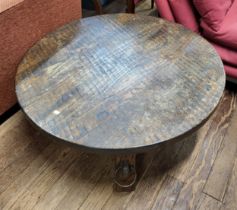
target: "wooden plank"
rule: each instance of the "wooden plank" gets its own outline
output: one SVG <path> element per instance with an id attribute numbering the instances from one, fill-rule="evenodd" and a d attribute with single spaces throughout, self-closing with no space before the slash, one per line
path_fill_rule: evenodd
<path id="1" fill-rule="evenodd" d="M 152 206 L 157 196 L 157 195 L 161 188 L 163 183 L 167 176 L 167 172 L 171 163 L 172 163 L 179 151 L 183 144 L 182 140 L 181 142 L 168 142 L 167 144 L 161 145 L 161 151 L 155 154 L 155 156 L 156 156 L 151 165 L 142 178 L 135 191 L 130 199 L 126 204 L 126 208 L 131 209 L 148 209 L 152 208 Z"/>
<path id="2" fill-rule="evenodd" d="M 27 123 L 22 114 L 22 112 L 18 112 L 13 116 L 11 120 L 9 120 L 3 124 L 0 128 L 0 172 L 1 172 L 8 166 L 16 160 L 18 156 L 22 153 L 21 151 L 26 149 L 31 142 L 33 141 L 29 141 L 28 135 L 26 134 L 29 134 L 28 129 L 25 129 Z"/>
<path id="3" fill-rule="evenodd" d="M 215 115 L 209 119 L 204 125 L 203 127 L 199 129 L 199 130 L 189 137 L 187 139 L 184 143 L 179 153 L 176 158 L 172 168 L 171 169 L 168 173 L 170 176 L 175 177 L 175 178 L 184 182 L 197 156 L 200 151 L 201 146 L 209 129 L 214 116 L 216 116 Z"/>
<path id="4" fill-rule="evenodd" d="M 102 209 L 102 208 L 112 193 L 113 191 L 111 175 L 111 170 L 107 170 L 106 169 L 106 173 L 104 173 L 102 177 L 97 183 L 95 187 L 83 203 L 80 207 L 79 209 L 81 210 L 90 209 Z M 110 169 L 114 166 L 110 165 Z"/>
<path id="5" fill-rule="evenodd" d="M 231 177 L 229 184 L 227 188 L 227 191 L 224 198 L 224 204 L 222 208 L 222 210 L 235 210 L 237 206 L 237 159 L 236 157 Z"/>
<path id="6" fill-rule="evenodd" d="M 203 193 L 201 194 L 201 198 L 198 206 L 196 210 L 218 210 L 222 207 L 222 203 L 219 201 Z"/>
<path id="7" fill-rule="evenodd" d="M 96 155 L 88 154 L 81 154 L 77 159 L 69 168 L 46 193 L 41 196 L 37 203 L 34 207 L 36 209 L 76 209 L 87 199 L 91 192 L 95 187 L 100 177 L 106 174 L 106 178 L 110 177 L 106 172 L 109 168 L 105 157 Z M 110 183 L 106 183 L 106 186 L 112 187 L 110 179 Z M 103 202 L 103 196 L 101 200 Z"/>
<path id="8" fill-rule="evenodd" d="M 1 141 L 0 142 L 2 143 L 0 147 L 0 173 L 2 172 L 8 167 L 13 164 L 20 159 L 21 159 L 22 154 L 23 156 L 27 150 L 34 145 L 36 147 L 37 143 L 39 147 L 44 145 L 45 143 L 47 146 L 47 142 L 43 141 L 32 141 L 33 139 L 34 138 L 30 139 L 28 134 L 31 132 L 25 132 L 26 130 L 24 126 L 19 126 L 14 129 L 15 130 L 10 130 L 6 135 L 0 136 Z"/>
<path id="9" fill-rule="evenodd" d="M 31 127 L 25 118 L 22 112 L 19 111 L 1 126 L 0 139 L 0 184 L 1 182 L 0 189 L 0 193 L 4 192 L 15 179 L 19 175 L 23 172 L 36 157 L 48 146 L 50 141 L 47 139 L 42 139 L 42 136 Z"/>
<path id="10" fill-rule="evenodd" d="M 181 189 L 183 185 L 183 182 L 169 176 L 168 175 L 163 183 L 161 188 L 154 203 L 152 207 L 152 210 L 163 210 L 172 209 L 178 196 Z"/>
<path id="11" fill-rule="evenodd" d="M 53 208 L 57 205 L 57 209 L 75 209 L 79 208 L 81 204 L 85 207 L 86 203 L 90 206 L 98 207 L 95 204 L 97 203 L 99 208 L 110 209 L 114 206 L 114 209 L 119 209 L 132 207 L 137 208 L 135 204 L 140 198 L 144 204 L 140 208 L 150 207 L 156 199 L 156 195 L 168 188 L 163 188 L 165 182 L 161 182 L 156 190 L 147 190 L 145 179 L 140 186 L 140 191 L 139 195 L 123 193 L 123 194 L 111 192 L 111 183 L 107 180 L 111 179 L 107 173 L 102 171 L 105 160 L 92 156 L 88 159 L 84 157 L 84 164 L 78 155 L 78 163 L 74 162 L 69 168 L 65 170 L 61 177 L 52 185 L 46 186 L 44 182 L 42 182 L 46 189 L 38 193 L 39 197 L 34 208 L 41 209 L 48 206 Z M 50 169 L 50 166 L 55 160 L 62 150 L 65 145 L 58 145 L 50 144 L 40 155 L 40 151 L 25 170 L 21 173 L 14 174 L 8 173 L 15 180 L 4 190 L 0 196 L 0 208 L 6 207 L 20 207 L 20 200 L 16 197 L 21 196 L 24 191 L 28 190 L 34 194 L 35 186 L 34 181 L 42 171 Z M 168 161 L 170 152 L 162 146 L 159 152 L 156 152 L 156 159 L 157 167 L 153 166 L 153 170 L 161 170 L 165 175 L 168 166 L 168 173 L 173 164 L 179 156 L 181 149 L 174 156 L 173 161 Z M 227 209 L 233 209 L 236 204 L 235 192 L 231 185 L 237 186 L 234 182 L 236 178 L 232 178 L 224 200 Z M 214 124 L 221 119 L 222 123 L 227 128 L 226 122 L 227 108 L 225 104 L 232 103 L 225 100 L 223 104 L 225 108 L 221 108 L 217 113 L 213 119 Z M 196 206 L 201 209 L 207 206 L 213 206 L 212 201 L 208 198 L 203 200 L 203 196 L 197 188 L 195 195 L 199 201 Z M 34 206 L 30 203 L 31 197 L 28 193 L 24 201 L 29 200 L 25 208 Z M 209 147 L 200 146 L 199 150 L 207 149 L 213 152 L 213 147 Z M 86 166 L 89 168 L 84 172 L 80 172 L 80 166 Z M 157 166 L 162 163 L 162 161 L 158 164 L 159 157 L 162 160 L 168 160 L 162 164 L 165 166 Z M 3 140 L 6 142 L 7 136 L 12 132 L 5 132 Z M 40 140 L 41 136 L 40 135 L 34 139 L 28 137 L 30 141 Z M 196 183 L 189 181 L 185 184 L 190 185 L 189 189 L 193 184 L 196 188 Z M 147 193 L 146 198 L 142 198 L 142 189 Z M 159 179 L 159 175 L 153 177 L 154 184 L 157 184 L 156 179 Z M 28 150 L 22 150 L 19 146 L 19 154 L 26 152 Z M 24 157 L 22 156 L 22 167 L 24 159 L 26 161 L 28 156 Z M 146 176 L 152 175 L 148 169 Z M 8 167 L 3 170 L 10 172 Z M 212 127 L 215 131 L 220 129 Z M 202 162 L 205 164 L 211 164 L 208 162 Z M 4 183 L 4 179 L 2 179 L 1 184 Z M 209 129 L 206 135 L 211 132 Z M 23 123 L 19 119 L 18 123 Z M 148 201 L 148 196 L 152 199 Z M 125 201 L 124 206 L 121 202 Z M 17 126 L 13 128 L 20 129 Z M 183 144 L 187 144 L 185 140 Z M 173 209 L 178 209 L 177 206 Z M 103 175 L 101 180 L 101 174 Z M 92 200 L 93 196 L 95 200 Z M 202 204 L 203 202 L 208 204 Z M 163 179 L 166 180 L 165 176 Z"/>
<path id="12" fill-rule="evenodd" d="M 60 201 L 56 207 L 55 209 L 61 209 L 59 210 L 70 209 L 78 209 L 83 203 L 92 191 L 92 190 L 96 188 L 97 184 L 101 178 L 106 172 L 108 170 L 105 163 L 107 162 L 108 157 L 98 157 L 98 156 L 94 158 L 92 162 L 85 162 L 86 167 L 85 172 L 82 173 L 78 178 L 77 182 L 74 183 L 74 185 L 70 185 L 70 189 L 66 194 Z M 110 183 L 109 187 L 112 187 L 112 183 Z M 74 174 L 75 177 L 78 174 Z"/>
<path id="13" fill-rule="evenodd" d="M 29 128 L 29 124 L 21 111 L 19 111 L 11 118 L 1 125 L 0 130 L 0 142 L 1 140 L 0 149 L 0 171 L 1 171 L 8 165 L 16 159 L 17 155 L 21 153 L 19 150 L 24 150 L 32 141 L 29 140 L 28 136 L 30 135 L 34 135 L 35 133 L 30 129 Z M 9 153 L 10 151 L 11 155 L 9 157 Z"/>
<path id="14" fill-rule="evenodd" d="M 50 162 L 47 168 L 39 173 L 37 173 L 37 176 L 31 183 L 27 188 L 24 188 L 24 191 L 18 196 L 16 201 L 11 206 L 12 209 L 33 209 L 34 207 L 37 203 L 41 196 L 45 196 L 43 195 L 48 192 L 48 191 L 58 180 L 62 175 L 71 165 L 75 160 L 76 158 L 75 151 L 73 151 L 69 148 L 64 148 L 66 149 L 62 149 L 60 153 Z"/>
<path id="15" fill-rule="evenodd" d="M 170 176 L 173 176 L 182 181 L 185 182 L 186 179 L 192 167 L 202 148 L 206 141 L 207 136 L 212 134 L 212 131 L 216 131 L 214 130 L 221 124 L 223 120 L 228 122 L 229 117 L 233 109 L 234 109 L 235 103 L 234 95 L 231 93 L 227 91 L 226 90 L 216 110 L 212 116 L 205 124 L 203 127 L 199 129 L 196 133 L 189 137 L 191 141 L 185 141 L 184 145 L 176 159 L 176 163 L 173 168 L 169 172 Z M 222 115 L 223 112 L 223 117 Z"/>
<path id="16" fill-rule="evenodd" d="M 0 193 L 4 192 L 15 180 L 16 178 L 17 177 L 27 169 L 31 163 L 35 158 L 36 160 L 37 156 L 41 154 L 43 149 L 48 145 L 41 143 L 40 143 L 37 141 L 28 146 L 27 148 L 22 151 L 22 154 L 19 154 L 16 160 L 15 160 L 0 173 L 0 184 L 1 182 L 0 189 Z M 9 153 L 8 156 L 11 156 Z"/>
<path id="17" fill-rule="evenodd" d="M 218 108 L 216 116 L 213 119 L 211 125 L 200 146 L 198 154 L 184 178 L 186 184 L 184 186 L 181 190 L 178 198 L 175 204 L 174 209 L 189 209 L 196 208 L 200 199 L 200 196 L 207 178 L 210 172 L 212 166 L 216 157 L 218 151 L 226 133 L 226 131 L 230 123 L 230 120 L 233 109 L 236 107 L 236 101 L 235 97 L 233 93 L 229 93 L 227 92 L 224 99 Z"/>
<path id="18" fill-rule="evenodd" d="M 52 184 L 56 181 L 61 174 L 60 173 L 66 169 L 70 165 L 73 160 L 73 155 L 72 151 L 68 148 L 62 148 L 62 145 L 50 144 L 42 153 L 38 155 L 36 159 L 32 161 L 28 167 L 20 174 L 16 177 L 14 177 L 14 180 L 11 184 L 0 196 L 1 204 L 0 209 L 1 207 L 8 208 L 24 208 L 34 205 L 38 198 L 49 189 Z"/>
<path id="19" fill-rule="evenodd" d="M 2 124 L 0 126 L 0 136 L 2 136 L 7 132 L 9 132 L 9 130 L 13 130 L 15 128 L 13 127 L 19 126 L 19 122 L 23 121 L 22 120 L 22 118 L 24 114 L 20 111 L 16 113 L 15 113 L 14 117 L 11 117 L 6 121 Z"/>
<path id="20" fill-rule="evenodd" d="M 221 201 L 223 200 L 224 195 L 233 167 L 234 164 L 237 147 L 237 137 L 236 133 L 237 129 L 237 110 L 235 110 L 232 118 L 226 135 L 224 139 L 221 147 L 219 151 L 216 159 L 213 166 L 211 173 L 210 173 L 204 188 L 203 192 Z"/>

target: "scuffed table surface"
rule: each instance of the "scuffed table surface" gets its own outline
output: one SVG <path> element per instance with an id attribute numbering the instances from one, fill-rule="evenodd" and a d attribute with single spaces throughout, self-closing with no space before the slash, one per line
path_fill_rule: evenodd
<path id="1" fill-rule="evenodd" d="M 199 36 L 177 24 L 167 22 L 158 18 L 124 14 L 113 14 L 93 17 L 75 21 L 46 36 L 28 51 L 18 68 L 16 79 L 16 91 L 19 102 L 27 116 L 40 128 L 55 137 L 88 149 L 118 152 L 123 151 L 140 151 L 145 150 L 165 141 L 179 138 L 199 126 L 214 110 L 222 95 L 225 83 L 225 75 L 222 63 L 218 55 L 209 43 Z"/>

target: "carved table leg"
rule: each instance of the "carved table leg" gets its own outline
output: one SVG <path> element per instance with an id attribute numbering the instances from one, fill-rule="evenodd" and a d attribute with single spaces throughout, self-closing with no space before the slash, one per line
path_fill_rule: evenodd
<path id="1" fill-rule="evenodd" d="M 131 191 L 135 190 L 135 188 L 137 180 L 136 161 L 136 155 L 125 155 L 121 156 L 117 156 L 115 159 L 114 181 L 114 190 L 119 191 Z"/>

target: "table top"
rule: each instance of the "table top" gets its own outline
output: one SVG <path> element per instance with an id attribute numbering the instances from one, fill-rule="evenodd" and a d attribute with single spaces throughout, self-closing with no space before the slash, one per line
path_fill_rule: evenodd
<path id="1" fill-rule="evenodd" d="M 56 138 L 93 151 L 114 152 L 137 152 L 152 148 L 162 142 L 181 138 L 186 134 L 191 132 L 203 123 L 215 109 L 222 95 L 225 84 L 225 75 L 221 60 L 213 48 L 206 40 L 181 26 L 158 18 L 127 14 L 114 14 L 91 17 L 72 22 L 47 35 L 29 50 L 18 67 L 16 78 L 16 91 L 19 103 L 26 114 L 35 124 L 47 133 Z"/>

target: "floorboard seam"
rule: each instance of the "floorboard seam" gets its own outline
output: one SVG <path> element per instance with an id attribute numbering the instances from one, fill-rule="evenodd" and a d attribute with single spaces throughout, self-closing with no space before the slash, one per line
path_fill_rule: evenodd
<path id="1" fill-rule="evenodd" d="M 204 185 L 202 189 L 202 193 L 204 193 L 212 197 L 221 202 L 222 202 L 223 199 L 225 195 L 227 188 L 226 186 L 225 192 L 223 196 L 222 200 L 218 200 L 218 199 L 210 195 L 204 191 L 205 188 L 210 175 L 213 170 L 213 168 L 215 164 L 215 162 L 219 154 L 223 148 L 225 142 L 225 138 L 227 133 L 230 126 L 230 123 L 227 128 L 226 128 L 223 136 L 219 147 L 216 154 L 212 165 L 211 164 L 211 168 L 209 172 Z M 234 99 L 232 103 L 230 105 L 231 112 L 230 113 L 228 119 L 229 117 L 229 121 L 231 124 L 232 119 L 235 109 L 236 100 Z M 229 183 L 229 179 L 228 181 L 227 187 Z M 227 177 L 229 178 L 229 176 Z M 237 155 L 237 152 L 236 153 Z"/>
<path id="2" fill-rule="evenodd" d="M 223 204 L 224 203 L 220 200 L 211 195 L 206 192 L 201 191 L 203 192 L 202 193 L 209 197 L 210 197 L 215 200 Z"/>
<path id="3" fill-rule="evenodd" d="M 181 182 L 182 183 L 182 187 L 180 189 L 178 193 L 175 201 L 171 209 L 172 210 L 174 210 L 174 208 L 176 204 L 179 197 L 180 193 L 185 185 L 186 183 L 176 178 L 175 179 Z M 175 177 L 171 177 L 173 178 Z"/>
<path id="4" fill-rule="evenodd" d="M 236 163 L 237 163 L 237 159 L 235 159 L 234 162 L 230 175 L 229 175 L 227 184 L 224 194 L 222 198 L 222 201 L 221 201 L 224 205 L 225 203 L 225 197 L 229 187 L 231 180 L 231 179 L 233 175 L 233 171 Z M 237 155 L 237 151 L 236 149 L 236 153 Z"/>

